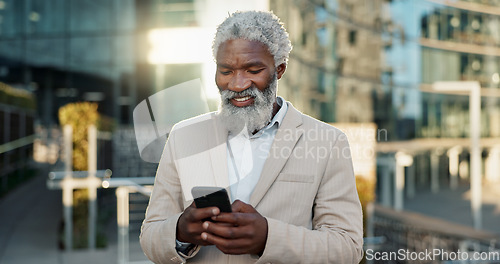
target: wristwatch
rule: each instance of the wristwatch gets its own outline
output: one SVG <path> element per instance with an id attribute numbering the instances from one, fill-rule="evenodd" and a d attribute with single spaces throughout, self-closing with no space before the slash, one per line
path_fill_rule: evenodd
<path id="1" fill-rule="evenodd" d="M 184 242 L 178 241 L 176 238 L 176 250 L 186 256 L 187 256 L 191 255 L 196 246 L 197 245 L 188 242 Z"/>

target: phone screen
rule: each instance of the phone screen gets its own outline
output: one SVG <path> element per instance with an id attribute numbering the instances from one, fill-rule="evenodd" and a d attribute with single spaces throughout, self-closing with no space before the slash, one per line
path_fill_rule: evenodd
<path id="1" fill-rule="evenodd" d="M 206 191 L 211 190 L 204 187 L 194 187 L 192 191 L 194 197 L 198 197 L 194 199 L 197 208 L 203 208 L 215 206 L 219 208 L 221 212 L 232 212 L 231 206 L 226 189 L 220 188 L 212 189 L 214 191 Z M 204 193 L 201 196 L 200 193 Z"/>

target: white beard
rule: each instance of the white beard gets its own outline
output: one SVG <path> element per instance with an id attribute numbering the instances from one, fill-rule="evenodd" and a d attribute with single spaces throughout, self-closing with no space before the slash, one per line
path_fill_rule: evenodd
<path id="1" fill-rule="evenodd" d="M 273 111 L 273 107 L 276 100 L 277 92 L 277 84 L 278 80 L 276 74 L 274 74 L 267 86 L 262 92 L 254 86 L 238 93 L 230 90 L 224 90 L 220 92 L 221 96 L 221 103 L 217 114 L 230 133 L 235 135 L 239 133 L 246 133 L 250 134 L 263 128 L 271 121 Z M 230 100 L 235 97 L 243 97 L 246 96 L 250 96 L 254 97 L 254 102 L 252 105 L 244 107 L 238 107 L 233 105 Z"/>

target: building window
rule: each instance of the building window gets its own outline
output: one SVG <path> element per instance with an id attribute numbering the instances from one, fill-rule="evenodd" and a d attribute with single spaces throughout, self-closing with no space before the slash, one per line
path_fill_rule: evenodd
<path id="1" fill-rule="evenodd" d="M 350 30 L 349 33 L 349 44 L 352 46 L 354 46 L 356 43 L 357 32 L 354 30 Z"/>

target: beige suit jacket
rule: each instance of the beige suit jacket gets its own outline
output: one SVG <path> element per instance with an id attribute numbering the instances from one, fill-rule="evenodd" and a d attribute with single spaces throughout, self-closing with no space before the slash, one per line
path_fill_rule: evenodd
<path id="1" fill-rule="evenodd" d="M 261 257 L 249 255 L 226 255 L 213 246 L 201 246 L 192 258 L 186 259 L 177 253 L 175 246 L 177 221 L 181 213 L 192 201 L 188 193 L 193 185 L 229 187 L 226 150 L 227 132 L 214 112 L 181 122 L 172 129 L 165 147 L 158 169 L 153 190 L 141 232 L 140 241 L 144 252 L 149 259 L 156 263 L 287 263 L 358 263 L 362 257 L 362 214 L 359 199 L 356 191 L 349 146 L 345 134 L 333 127 L 303 114 L 287 102 L 289 107 L 285 117 L 277 132 L 259 180 L 251 196 L 250 204 L 268 220 L 268 235 L 265 250 Z"/>

